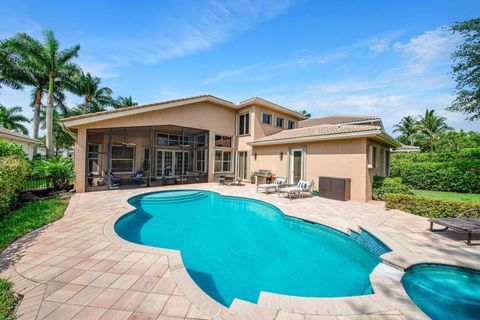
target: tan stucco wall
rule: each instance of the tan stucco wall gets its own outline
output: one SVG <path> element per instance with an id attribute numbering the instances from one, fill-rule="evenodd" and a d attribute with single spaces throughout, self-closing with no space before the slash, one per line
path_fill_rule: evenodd
<path id="1" fill-rule="evenodd" d="M 286 130 L 287 126 L 287 121 L 290 120 L 295 121 L 295 126 L 298 127 L 298 120 L 291 117 L 284 113 L 261 106 L 254 106 L 254 125 L 255 129 L 254 134 L 254 138 L 257 139 L 270 135 L 277 133 L 283 130 Z M 271 125 L 262 123 L 262 113 L 267 113 L 272 115 L 272 121 Z M 284 118 L 284 127 L 282 128 L 275 126 L 276 116 Z"/>
<path id="2" fill-rule="evenodd" d="M 314 188 L 318 190 L 318 180 L 319 176 L 331 176 L 342 177 L 351 179 L 351 200 L 364 201 L 369 200 L 370 186 L 367 181 L 367 142 L 366 138 L 358 138 L 354 139 L 336 140 L 298 144 L 258 147 L 254 147 L 252 152 L 251 165 L 252 171 L 263 169 L 270 169 L 276 176 L 289 178 L 289 156 L 290 148 L 303 148 L 306 150 L 305 159 L 305 179 L 314 181 Z M 280 152 L 284 153 L 283 161 L 280 161 Z M 257 160 L 255 160 L 255 152 L 257 155 Z"/>

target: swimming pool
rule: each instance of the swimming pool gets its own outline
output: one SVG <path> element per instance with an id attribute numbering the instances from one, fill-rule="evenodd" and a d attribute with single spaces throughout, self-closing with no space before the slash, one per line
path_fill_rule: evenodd
<path id="1" fill-rule="evenodd" d="M 480 311 L 480 272 L 468 269 L 435 264 L 422 264 L 413 266 L 407 270 L 401 281 L 406 291 L 415 304 L 430 317 L 434 320 L 439 319 L 479 319 Z"/>
<path id="2" fill-rule="evenodd" d="M 191 190 L 153 192 L 134 197 L 128 201 L 137 209 L 120 218 L 115 225 L 115 231 L 120 237 L 135 243 L 156 247 L 180 250 L 187 271 L 200 288 L 221 304 L 229 306 L 236 297 L 256 304 L 260 291 L 299 296 L 324 297 L 337 297 L 363 295 L 373 293 L 368 276 L 381 259 L 347 235 L 324 226 L 308 223 L 301 220 L 287 217 L 277 208 L 264 202 L 243 198 L 222 196 L 213 192 Z"/>

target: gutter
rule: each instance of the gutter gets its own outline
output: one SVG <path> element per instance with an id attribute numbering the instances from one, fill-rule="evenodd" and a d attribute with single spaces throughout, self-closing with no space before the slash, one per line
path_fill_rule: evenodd
<path id="1" fill-rule="evenodd" d="M 0 132 L 0 136 L 5 135 L 3 136 L 13 137 L 10 139 L 13 139 L 24 142 L 36 144 L 40 143 L 40 141 L 39 140 L 28 137 L 25 137 L 10 133 L 6 132 Z"/>

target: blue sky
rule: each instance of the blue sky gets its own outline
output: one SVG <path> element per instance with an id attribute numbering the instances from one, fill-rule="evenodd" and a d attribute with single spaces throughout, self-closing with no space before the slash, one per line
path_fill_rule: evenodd
<path id="1" fill-rule="evenodd" d="M 451 100 L 454 84 L 450 74 L 450 55 L 460 40 L 441 28 L 454 22 L 479 17 L 480 1 L 317 1 L 313 0 L 283 1 L 106 1 L 3 1 L 0 15 L 0 38 L 9 37 L 20 31 L 39 37 L 43 29 L 52 29 L 63 46 L 81 45 L 80 55 L 77 61 L 84 69 L 103 78 L 103 84 L 112 88 L 115 95 L 131 95 L 139 104 L 206 93 L 237 102 L 256 95 L 294 109 L 306 109 L 315 116 L 338 114 L 358 114 L 381 115 L 388 132 L 403 116 L 423 113 L 426 108 L 434 108 L 448 119 L 449 124 L 457 129 L 479 129 L 478 123 L 466 122 L 462 114 L 443 111 Z M 32 114 L 29 104 L 30 94 L 28 89 L 22 92 L 5 89 L 0 89 L 0 103 L 7 105 L 21 105 L 28 116 Z M 73 106 L 80 99 L 69 96 L 68 103 Z"/>

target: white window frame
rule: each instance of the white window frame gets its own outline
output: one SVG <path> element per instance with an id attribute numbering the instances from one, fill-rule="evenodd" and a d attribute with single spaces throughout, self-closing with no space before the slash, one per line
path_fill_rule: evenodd
<path id="1" fill-rule="evenodd" d="M 297 128 L 296 127 L 296 125 L 295 121 L 287 119 L 286 128 L 290 130 L 293 129 Z M 293 127 L 291 128 L 289 128 L 289 124 L 292 123 L 293 125 Z"/>
<path id="2" fill-rule="evenodd" d="M 206 172 L 206 162 L 207 150 L 205 149 L 196 149 L 194 155 L 194 163 L 195 171 L 201 172 L 204 173 Z M 203 154 L 203 159 L 198 160 L 198 152 L 204 153 Z M 199 161 L 200 163 L 200 169 L 199 166 Z"/>
<path id="3" fill-rule="evenodd" d="M 242 136 L 246 136 L 250 135 L 250 127 L 251 129 L 250 120 L 250 112 L 248 111 L 246 112 L 244 112 L 238 115 L 237 128 L 237 135 Z M 245 115 L 245 119 L 248 119 L 248 132 L 243 133 L 240 133 L 241 128 L 240 127 L 240 118 Z M 244 121 L 244 127 L 246 127 L 246 121 Z"/>
<path id="4" fill-rule="evenodd" d="M 377 166 L 377 147 L 373 145 L 369 145 L 368 148 L 368 156 L 367 154 L 368 162 L 368 168 L 371 169 L 376 168 Z"/>
<path id="5" fill-rule="evenodd" d="M 90 143 L 88 144 L 87 155 L 87 159 L 88 173 L 91 174 L 99 175 L 101 170 L 100 171 L 101 163 L 101 152 L 102 144 Z M 97 146 L 98 148 L 98 152 L 96 153 L 97 157 L 98 158 L 93 158 L 97 160 L 97 164 L 98 170 L 96 171 L 90 171 L 90 161 L 92 158 L 91 159 L 90 157 L 90 153 L 89 148 L 92 144 L 92 146 Z"/>
<path id="6" fill-rule="evenodd" d="M 214 166 L 214 173 L 233 173 L 233 169 L 234 161 L 233 156 L 234 158 L 234 154 L 233 150 L 227 150 L 219 149 L 214 151 L 214 162 L 213 160 Z M 225 171 L 223 170 L 224 166 L 224 162 L 228 162 L 224 160 L 224 153 L 229 153 L 231 154 L 230 161 L 230 171 Z M 216 164 L 217 162 L 221 163 L 221 171 L 217 171 L 215 170 Z M 221 153 L 221 160 L 216 160 L 216 153 L 219 152 Z"/>
<path id="7" fill-rule="evenodd" d="M 116 146 L 112 146 L 112 156 L 111 160 L 112 164 L 112 168 L 111 169 L 112 173 L 119 174 L 133 174 L 135 171 L 135 166 L 136 150 L 136 146 L 130 146 L 114 145 Z M 132 159 L 122 158 L 117 159 L 113 159 L 113 149 L 114 147 L 129 148 L 133 148 L 133 157 Z M 113 161 L 115 161 L 116 160 L 131 160 L 132 162 L 132 171 L 128 172 L 118 172 L 120 171 L 114 172 L 113 169 Z"/>
<path id="8" fill-rule="evenodd" d="M 262 124 L 272 125 L 273 118 L 273 114 L 271 113 L 261 112 L 261 119 L 260 119 Z M 269 115 L 270 116 L 270 120 L 269 123 L 265 123 L 263 120 L 263 116 L 265 115 Z"/>
<path id="9" fill-rule="evenodd" d="M 237 151 L 237 169 L 236 176 L 243 180 L 248 180 L 249 178 L 250 160 L 250 156 L 249 151 L 243 150 L 239 150 L 241 151 Z M 241 166 L 240 159 L 240 153 L 245 153 L 246 165 L 244 169 L 245 170 L 246 178 L 241 177 L 239 176 L 240 170 L 240 164 Z"/>
<path id="10" fill-rule="evenodd" d="M 285 124 L 285 119 L 286 121 L 285 117 L 283 117 L 275 116 L 275 127 L 280 128 L 284 128 Z M 283 122 L 281 126 L 278 125 L 277 122 L 278 119 L 282 119 Z"/>

